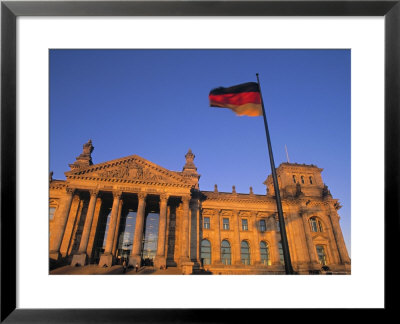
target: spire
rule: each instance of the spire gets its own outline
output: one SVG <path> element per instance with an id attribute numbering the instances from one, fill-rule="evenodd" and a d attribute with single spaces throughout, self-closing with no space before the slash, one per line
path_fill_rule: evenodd
<path id="1" fill-rule="evenodd" d="M 190 148 L 185 156 L 186 160 L 186 162 L 183 168 L 183 173 L 185 174 L 198 176 L 197 169 L 193 161 L 194 161 L 195 156 L 192 152 Z"/>
<path id="2" fill-rule="evenodd" d="M 83 151 L 77 158 L 76 156 L 76 161 L 72 164 L 70 164 L 71 170 L 88 166 L 93 165 L 91 154 L 93 152 L 94 148 L 94 147 L 90 138 L 89 141 L 83 145 Z"/>

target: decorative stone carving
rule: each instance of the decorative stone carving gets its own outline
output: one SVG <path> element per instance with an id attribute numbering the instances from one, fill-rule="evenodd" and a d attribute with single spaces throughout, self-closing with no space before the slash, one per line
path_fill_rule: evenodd
<path id="1" fill-rule="evenodd" d="M 72 193 L 73 195 L 76 189 L 71 187 L 66 187 L 66 191 L 67 193 L 72 195 Z"/>
<path id="2" fill-rule="evenodd" d="M 232 189 L 232 194 L 236 194 L 235 184 L 234 186 L 233 184 Z"/>
<path id="3" fill-rule="evenodd" d="M 143 200 L 147 197 L 147 193 L 141 192 L 137 194 L 139 199 L 139 200 Z"/>
<path id="4" fill-rule="evenodd" d="M 92 142 L 89 138 L 89 141 L 83 145 L 83 152 L 77 157 L 75 162 L 72 164 L 70 164 L 71 169 L 77 169 L 88 166 L 93 165 L 91 154 L 94 149 L 94 145 L 93 147 Z"/>
<path id="5" fill-rule="evenodd" d="M 90 189 L 89 192 L 90 196 L 94 196 L 94 197 L 98 196 L 99 192 L 99 190 L 97 189 Z"/>
<path id="6" fill-rule="evenodd" d="M 195 156 L 192 152 L 190 148 L 185 156 L 186 162 L 183 168 L 183 173 L 191 175 L 198 176 L 197 169 L 193 161 L 194 161 Z"/>
<path id="7" fill-rule="evenodd" d="M 53 180 L 53 172 L 52 170 L 49 174 L 49 182 L 52 182 Z"/>
<path id="8" fill-rule="evenodd" d="M 122 191 L 118 191 L 120 190 L 116 191 L 113 191 L 113 198 L 120 199 L 122 195 Z"/>
<path id="9" fill-rule="evenodd" d="M 132 162 L 126 163 L 113 168 L 108 169 L 100 172 L 98 172 L 98 176 L 102 178 L 107 178 L 134 179 L 161 182 L 166 182 L 167 180 L 166 178 L 160 175 L 153 172 L 148 168 L 144 167 L 133 161 Z"/>
<path id="10" fill-rule="evenodd" d="M 324 186 L 322 190 L 322 196 L 323 198 L 328 197 L 332 198 L 332 196 L 330 190 L 329 190 L 327 185 L 324 185 Z"/>
<path id="11" fill-rule="evenodd" d="M 218 188 L 216 183 L 214 186 L 214 193 L 218 193 Z"/>

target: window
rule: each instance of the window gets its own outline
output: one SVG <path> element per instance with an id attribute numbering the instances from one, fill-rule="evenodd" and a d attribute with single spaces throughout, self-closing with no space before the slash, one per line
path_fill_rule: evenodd
<path id="1" fill-rule="evenodd" d="M 242 229 L 243 231 L 247 231 L 248 229 L 248 220 L 246 219 L 242 219 Z"/>
<path id="2" fill-rule="evenodd" d="M 201 260 L 203 266 L 211 264 L 211 244 L 207 239 L 203 239 L 201 242 L 200 256 Z"/>
<path id="3" fill-rule="evenodd" d="M 223 229 L 225 230 L 229 230 L 229 218 L 223 218 Z"/>
<path id="4" fill-rule="evenodd" d="M 204 217 L 203 221 L 203 225 L 204 229 L 210 229 L 210 217 Z"/>
<path id="5" fill-rule="evenodd" d="M 324 249 L 324 247 L 320 245 L 317 245 L 316 248 L 317 253 L 319 262 L 322 265 L 326 265 L 327 263 L 326 255 Z"/>
<path id="6" fill-rule="evenodd" d="M 284 265 L 285 264 L 284 260 L 284 256 L 283 251 L 282 243 L 283 242 L 279 241 L 278 245 L 280 260 L 281 265 Z"/>
<path id="7" fill-rule="evenodd" d="M 250 250 L 248 242 L 244 241 L 242 241 L 241 244 L 241 263 L 245 265 L 250 265 Z"/>
<path id="8" fill-rule="evenodd" d="M 223 240 L 221 244 L 221 262 L 225 265 L 230 265 L 231 263 L 231 248 L 229 243 L 227 240 Z"/>
<path id="9" fill-rule="evenodd" d="M 311 175 L 309 178 L 310 184 L 314 184 L 313 183 Z"/>
<path id="10" fill-rule="evenodd" d="M 297 176 L 293 175 L 293 182 L 296 183 L 296 177 Z"/>
<path id="11" fill-rule="evenodd" d="M 323 229 L 321 221 L 315 217 L 311 217 L 309 221 L 310 223 L 312 233 L 313 232 L 323 232 Z"/>
<path id="12" fill-rule="evenodd" d="M 304 181 L 304 176 L 301 176 L 301 180 L 302 184 L 306 183 Z"/>
<path id="13" fill-rule="evenodd" d="M 259 223 L 259 227 L 261 232 L 265 232 L 266 230 L 266 221 L 264 220 L 260 220 Z"/>
<path id="14" fill-rule="evenodd" d="M 265 265 L 271 265 L 271 263 L 269 253 L 269 248 L 267 243 L 263 241 L 261 241 L 260 244 L 260 249 L 261 263 Z"/>
<path id="15" fill-rule="evenodd" d="M 50 207 L 49 210 L 49 220 L 53 220 L 56 208 L 54 207 Z"/>

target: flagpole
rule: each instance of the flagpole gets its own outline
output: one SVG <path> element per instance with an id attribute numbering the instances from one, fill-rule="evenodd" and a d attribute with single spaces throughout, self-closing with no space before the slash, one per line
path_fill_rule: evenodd
<path id="1" fill-rule="evenodd" d="M 294 274 L 291 262 L 290 253 L 287 238 L 284 218 L 283 215 L 282 206 L 280 197 L 280 193 L 278 184 L 276 172 L 271 143 L 268 127 L 264 105 L 262 95 L 260 83 L 259 79 L 259 75 L 260 74 L 256 73 L 260 94 L 263 114 L 266 134 L 272 174 L 274 189 L 275 190 L 276 202 L 277 207 L 281 238 L 282 246 L 284 257 L 284 262 L 286 274 Z"/>

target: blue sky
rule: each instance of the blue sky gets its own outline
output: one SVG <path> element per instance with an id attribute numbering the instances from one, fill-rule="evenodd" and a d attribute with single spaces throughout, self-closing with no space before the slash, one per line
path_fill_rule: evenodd
<path id="1" fill-rule="evenodd" d="M 288 149 L 290 162 L 312 164 L 324 169 L 322 176 L 334 198 L 339 199 L 343 207 L 339 211 L 343 233 L 350 254 L 350 209 L 350 112 L 350 73 L 351 59 L 350 50 L 50 50 L 50 168 L 55 179 L 65 179 L 64 172 L 69 170 L 68 163 L 73 163 L 82 150 L 82 145 L 91 138 L 95 148 L 92 155 L 94 164 L 135 154 L 171 170 L 180 171 L 185 163 L 184 156 L 190 147 L 196 157 L 194 161 L 200 174 L 200 190 L 212 190 L 217 183 L 220 191 L 230 192 L 235 184 L 237 192 L 248 193 L 251 185 L 255 194 L 265 194 L 266 189 L 263 183 L 270 172 L 263 117 L 238 117 L 228 109 L 209 108 L 208 94 L 211 89 L 220 86 L 229 86 L 256 80 L 255 73 L 259 73 L 276 166 L 286 161 L 285 143 Z"/>

